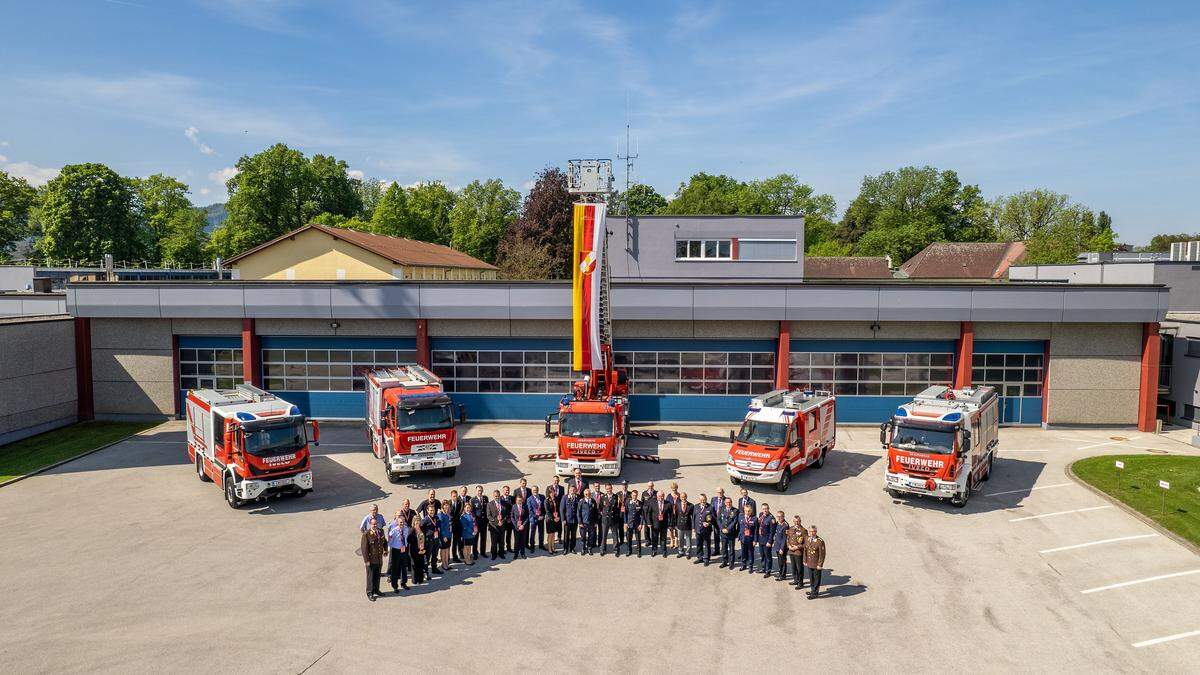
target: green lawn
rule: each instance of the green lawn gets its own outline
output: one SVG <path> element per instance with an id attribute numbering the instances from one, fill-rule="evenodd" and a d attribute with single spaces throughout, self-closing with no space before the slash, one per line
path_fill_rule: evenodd
<path id="1" fill-rule="evenodd" d="M 118 422 L 96 421 L 81 423 L 47 432 L 0 447 L 0 483 L 123 438 L 156 425 L 152 422 Z"/>
<path id="2" fill-rule="evenodd" d="M 1200 457 L 1189 456 L 1133 455 L 1107 455 L 1078 460 L 1071 467 L 1076 476 L 1102 491 L 1128 505 L 1173 532 L 1196 544 L 1200 543 Z M 1159 480 L 1166 480 L 1170 485 L 1163 510 L 1163 491 L 1159 486 Z M 1114 463 L 1119 460 L 1125 463 L 1125 469 L 1116 469 Z"/>

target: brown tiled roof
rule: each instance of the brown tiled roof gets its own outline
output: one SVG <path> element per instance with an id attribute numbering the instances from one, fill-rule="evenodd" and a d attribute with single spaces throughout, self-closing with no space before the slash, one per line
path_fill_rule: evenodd
<path id="1" fill-rule="evenodd" d="M 893 278 L 886 257 L 847 257 L 806 257 L 804 261 L 804 274 L 805 278 L 836 279 L 866 279 Z"/>
<path id="2" fill-rule="evenodd" d="M 484 269 L 493 270 L 499 268 L 459 251 L 437 244 L 404 238 L 369 233 L 317 224 L 309 224 L 228 259 L 225 263 L 230 264 L 273 245 L 278 242 L 295 236 L 307 230 L 317 230 L 403 265 Z"/>
<path id="3" fill-rule="evenodd" d="M 939 242 L 931 244 L 900 266 L 900 271 L 911 278 L 944 278 L 997 279 L 1007 277 L 1009 267 L 1025 256 L 1025 242 Z"/>

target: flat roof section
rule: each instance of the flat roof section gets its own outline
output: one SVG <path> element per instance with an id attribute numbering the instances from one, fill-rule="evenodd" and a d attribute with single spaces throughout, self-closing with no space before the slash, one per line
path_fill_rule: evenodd
<path id="1" fill-rule="evenodd" d="M 1160 285 L 1100 285 L 1027 283 L 938 283 L 877 280 L 787 284 L 744 280 L 715 282 L 624 282 L 611 285 L 614 320 L 698 320 L 1075 322 L 1138 323 L 1163 321 L 1170 290 Z M 67 311 L 77 317 L 184 318 L 448 319 L 570 319 L 571 310 L 570 284 L 564 281 L 518 282 L 208 282 L 100 282 L 73 284 L 67 288 Z"/>

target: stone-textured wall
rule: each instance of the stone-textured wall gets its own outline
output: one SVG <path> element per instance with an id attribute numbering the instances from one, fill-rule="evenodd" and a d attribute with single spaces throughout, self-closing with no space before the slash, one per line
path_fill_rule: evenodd
<path id="1" fill-rule="evenodd" d="M 42 318 L 0 320 L 0 445 L 75 422 L 77 413 L 76 378 L 73 321 L 69 318 L 42 319 Z"/>
<path id="2" fill-rule="evenodd" d="M 174 414 L 174 390 L 172 340 L 172 321 L 159 319 L 94 318 L 91 322 L 94 410 L 97 419 L 120 419 L 162 417 Z"/>
<path id="3" fill-rule="evenodd" d="M 1047 424 L 1065 424 L 1127 425 L 1136 424 L 1139 397 L 1142 324 L 1054 324 L 1051 329 L 1050 366 L 1048 377 L 1048 405 Z"/>

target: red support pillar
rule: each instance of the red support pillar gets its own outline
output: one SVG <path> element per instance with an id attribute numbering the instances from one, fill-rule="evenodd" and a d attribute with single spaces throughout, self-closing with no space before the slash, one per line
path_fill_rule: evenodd
<path id="1" fill-rule="evenodd" d="M 1161 343 L 1159 333 L 1160 324 L 1152 322 L 1144 324 L 1143 331 L 1141 370 L 1139 393 L 1138 428 L 1140 432 L 1154 432 L 1156 425 L 1158 389 Z"/>
<path id="2" fill-rule="evenodd" d="M 790 323 L 785 320 L 779 321 L 779 329 L 776 362 L 776 377 L 775 387 L 778 389 L 785 389 L 789 387 L 790 345 Z"/>
<path id="3" fill-rule="evenodd" d="M 78 318 L 74 318 L 75 355 L 77 398 L 77 417 L 79 421 L 86 421 L 94 419 L 94 406 L 90 318 Z"/>
<path id="4" fill-rule="evenodd" d="M 255 322 L 254 318 L 244 318 L 242 332 L 243 368 L 243 381 L 257 387 L 261 387 L 262 383 L 261 370 L 261 356 L 260 339 L 256 332 Z"/>
<path id="5" fill-rule="evenodd" d="M 416 359 L 418 364 L 429 369 L 431 362 L 430 343 L 428 333 L 427 319 L 416 319 Z"/>
<path id="6" fill-rule="evenodd" d="M 974 336 L 973 322 L 969 321 L 960 322 L 960 335 L 956 347 L 955 370 L 953 388 L 961 389 L 972 386 L 972 368 Z"/>

